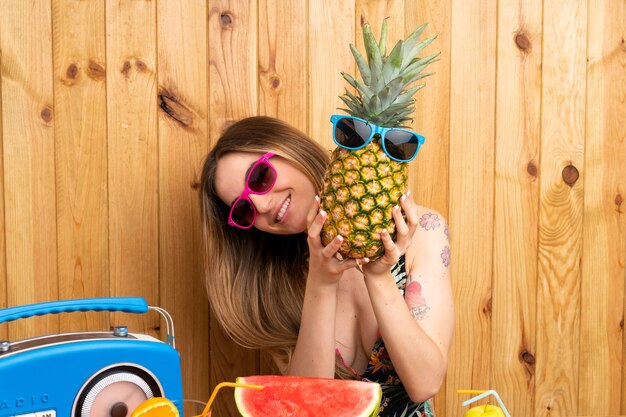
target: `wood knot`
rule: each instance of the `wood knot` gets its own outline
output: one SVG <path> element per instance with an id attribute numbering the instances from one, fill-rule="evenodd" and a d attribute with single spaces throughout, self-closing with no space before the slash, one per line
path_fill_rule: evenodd
<path id="1" fill-rule="evenodd" d="M 624 321 L 625 320 L 621 319 L 619 325 L 620 329 L 622 329 L 623 331 L 624 327 Z"/>
<path id="2" fill-rule="evenodd" d="M 531 43 L 530 40 L 525 32 L 521 31 L 520 30 L 515 36 L 514 40 L 517 47 L 522 51 L 526 53 L 530 51 L 531 47 Z"/>
<path id="3" fill-rule="evenodd" d="M 528 364 L 529 365 L 534 365 L 535 363 L 535 357 L 530 352 L 523 350 L 520 354 L 520 360 L 524 363 Z"/>
<path id="4" fill-rule="evenodd" d="M 104 79 L 106 74 L 105 68 L 99 63 L 93 60 L 89 60 L 88 66 L 87 69 L 87 73 L 89 77 L 97 81 L 100 81 Z"/>
<path id="5" fill-rule="evenodd" d="M 279 76 L 274 75 L 270 77 L 270 84 L 273 89 L 275 89 L 279 88 L 281 84 L 281 80 Z"/>
<path id="6" fill-rule="evenodd" d="M 227 11 L 226 12 L 222 12 L 220 15 L 220 25 L 224 28 L 231 28 L 233 20 L 233 17 L 231 12 Z"/>
<path id="7" fill-rule="evenodd" d="M 619 212 L 621 213 L 621 206 L 623 202 L 623 198 L 621 194 L 619 193 L 618 193 L 615 198 L 614 201 L 617 206 Z"/>
<path id="8" fill-rule="evenodd" d="M 490 297 L 485 304 L 485 305 L 482 310 L 485 315 L 490 316 L 492 311 L 492 298 Z"/>
<path id="9" fill-rule="evenodd" d="M 194 119 L 194 113 L 178 100 L 170 93 L 163 89 L 159 94 L 159 107 L 171 118 L 179 124 L 186 128 L 192 127 Z"/>
<path id="10" fill-rule="evenodd" d="M 123 64 L 122 66 L 121 73 L 127 78 L 128 78 L 130 70 L 131 70 L 132 66 L 130 62 L 131 61 L 126 60 Z"/>
<path id="11" fill-rule="evenodd" d="M 74 80 L 77 78 L 78 74 L 78 66 L 74 63 L 73 63 L 69 65 L 66 71 L 66 75 L 67 79 Z"/>
<path id="12" fill-rule="evenodd" d="M 537 176 L 538 171 L 537 167 L 534 162 L 535 161 L 529 161 L 527 165 L 527 173 L 531 176 L 536 178 Z"/>
<path id="13" fill-rule="evenodd" d="M 46 124 L 51 122 L 52 120 L 52 110 L 48 105 L 41 110 L 40 115 L 41 118 Z"/>
<path id="14" fill-rule="evenodd" d="M 139 60 L 138 59 L 135 63 L 135 67 L 136 67 L 138 71 L 143 72 L 147 71 L 148 67 L 147 66 L 143 61 Z"/>
<path id="15" fill-rule="evenodd" d="M 579 172 L 577 168 L 571 164 L 564 168 L 562 172 L 562 176 L 563 180 L 568 186 L 573 187 L 579 178 Z"/>

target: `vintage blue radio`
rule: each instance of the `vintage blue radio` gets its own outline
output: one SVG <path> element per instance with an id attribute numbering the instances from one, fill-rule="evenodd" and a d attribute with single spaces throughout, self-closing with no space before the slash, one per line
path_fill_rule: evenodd
<path id="1" fill-rule="evenodd" d="M 69 300 L 20 306 L 0 310 L 0 323 L 40 315 L 82 311 L 119 311 L 129 313 L 145 313 L 151 310 L 158 312 L 164 317 L 167 330 L 167 342 L 162 341 L 147 335 L 129 333 L 126 326 L 118 326 L 107 332 L 79 332 L 48 335 L 16 341 L 0 341 L 0 417 L 120 417 L 129 416 L 136 406 L 151 397 L 166 397 L 172 401 L 183 415 L 183 401 L 180 357 L 175 348 L 173 321 L 168 313 L 161 308 L 148 306 L 144 298 L 116 297 Z"/>

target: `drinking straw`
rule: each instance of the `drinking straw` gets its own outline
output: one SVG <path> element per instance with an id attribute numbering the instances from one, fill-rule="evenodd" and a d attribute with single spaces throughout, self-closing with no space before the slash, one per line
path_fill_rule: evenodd
<path id="1" fill-rule="evenodd" d="M 469 404 L 484 398 L 492 394 L 496 399 L 503 411 L 507 417 L 511 417 L 508 411 L 499 396 L 495 390 L 457 390 L 457 393 L 462 394 L 480 394 L 476 396 L 469 399 L 462 403 L 463 406 L 467 406 Z"/>
<path id="2" fill-rule="evenodd" d="M 200 415 L 193 417 L 205 417 L 210 416 L 210 408 L 220 388 L 227 387 L 235 387 L 256 389 L 259 390 L 263 389 L 263 386 L 259 385 L 246 384 L 227 382 L 220 382 L 214 389 L 204 409 Z"/>

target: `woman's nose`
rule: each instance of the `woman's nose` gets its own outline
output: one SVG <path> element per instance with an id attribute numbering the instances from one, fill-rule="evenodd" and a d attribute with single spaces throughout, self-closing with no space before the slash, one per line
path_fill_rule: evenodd
<path id="1" fill-rule="evenodd" d="M 253 203 L 255 207 L 258 214 L 262 214 L 270 212 L 272 206 L 271 199 L 269 194 L 260 195 L 256 194 L 250 194 L 249 197 Z"/>

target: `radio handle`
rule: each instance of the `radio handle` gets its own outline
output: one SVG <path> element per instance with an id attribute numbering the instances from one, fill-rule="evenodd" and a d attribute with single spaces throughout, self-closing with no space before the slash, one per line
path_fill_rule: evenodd
<path id="1" fill-rule="evenodd" d="M 6 322 L 29 317 L 50 314 L 56 314 L 66 312 L 107 311 L 114 312 L 119 311 L 129 313 L 146 313 L 149 308 L 144 298 L 138 297 L 111 297 L 109 298 L 90 298 L 56 301 L 39 303 L 0 309 L 0 323 Z"/>

